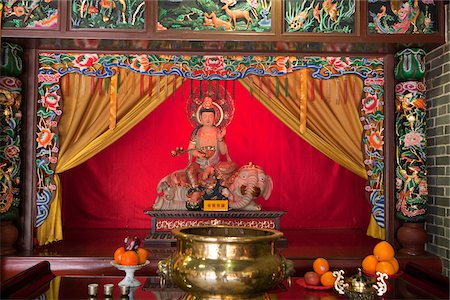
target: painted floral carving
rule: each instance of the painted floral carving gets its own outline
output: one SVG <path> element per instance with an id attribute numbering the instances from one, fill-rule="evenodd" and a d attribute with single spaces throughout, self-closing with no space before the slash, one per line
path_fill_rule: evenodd
<path id="1" fill-rule="evenodd" d="M 363 151 L 364 163 L 366 167 L 366 171 L 368 178 L 366 188 L 369 200 L 372 206 L 372 215 L 377 224 L 383 229 L 385 226 L 385 205 L 383 172 L 384 172 L 384 116 L 384 91 L 383 86 L 384 82 L 384 78 L 371 79 L 369 78 L 364 80 L 364 87 L 365 96 L 361 101 L 361 122 L 363 126 Z"/>
<path id="2" fill-rule="evenodd" d="M 58 94 L 54 93 L 46 93 L 43 98 L 43 102 L 45 105 L 47 107 L 52 110 L 55 110 L 59 105 L 60 96 Z"/>
<path id="3" fill-rule="evenodd" d="M 17 79 L 13 77 L 0 77 L 0 125 L 2 129 L 0 132 L 0 138 L 1 142 L 0 147 L 0 220 L 13 220 L 17 218 L 19 214 L 20 194 L 20 168 L 21 164 L 20 151 L 21 141 L 20 137 L 21 123 L 21 119 L 22 115 L 20 110 L 21 100 L 21 82 Z"/>
<path id="4" fill-rule="evenodd" d="M 362 109 L 363 109 L 365 113 L 370 113 L 374 112 L 377 108 L 379 104 L 379 101 L 377 97 L 373 95 L 368 95 L 366 98 L 362 99 Z"/>
<path id="5" fill-rule="evenodd" d="M 97 62 L 98 62 L 98 56 L 95 54 L 84 54 L 76 57 L 74 64 L 75 66 L 81 69 L 85 69 L 91 67 Z"/>
<path id="6" fill-rule="evenodd" d="M 349 57 L 327 57 L 327 60 L 330 65 L 336 70 L 344 70 L 350 66 L 350 61 Z"/>
<path id="7" fill-rule="evenodd" d="M 398 140 L 396 176 L 396 188 L 397 202 L 396 206 L 398 218 L 404 221 L 411 222 L 424 221 L 426 217 L 428 192 L 427 183 L 426 156 L 426 141 L 425 137 L 426 129 L 426 109 L 424 99 L 426 87 L 423 83 L 414 81 L 400 83 L 396 85 L 396 132 Z"/>
<path id="8" fill-rule="evenodd" d="M 335 78 L 347 74 L 355 74 L 364 79 L 365 100 L 375 96 L 377 105 L 371 112 L 361 111 L 361 121 L 364 127 L 364 160 L 369 178 L 367 189 L 373 209 L 372 214 L 379 225 L 384 228 L 384 184 L 383 180 L 384 160 L 382 147 L 384 122 L 383 106 L 383 58 L 378 58 L 338 57 L 334 61 L 346 62 L 335 69 L 325 57 L 316 56 L 304 57 L 288 56 L 243 56 L 239 55 L 214 57 L 177 55 L 140 55 L 102 54 L 90 61 L 87 54 L 57 53 L 40 53 L 38 74 L 39 86 L 38 90 L 42 99 L 47 93 L 55 93 L 60 96 L 60 86 L 59 82 L 67 73 L 76 73 L 99 78 L 107 78 L 114 73 L 113 69 L 121 67 L 146 75 L 157 76 L 172 74 L 192 79 L 214 80 L 227 79 L 239 79 L 254 74 L 261 76 L 278 76 L 306 68 L 310 69 L 312 78 L 328 79 Z M 38 104 L 36 133 L 37 137 L 36 149 L 37 183 L 37 207 L 36 226 L 41 225 L 48 215 L 49 208 L 56 187 L 53 181 L 53 175 L 59 149 L 57 129 L 61 110 L 51 110 L 41 99 Z M 370 133 L 375 133 L 374 138 L 375 144 L 371 145 L 369 139 Z M 215 72 L 213 66 L 224 72 Z M 211 70 L 206 70 L 206 65 L 211 66 Z M 376 148 L 372 145 L 381 145 Z"/>

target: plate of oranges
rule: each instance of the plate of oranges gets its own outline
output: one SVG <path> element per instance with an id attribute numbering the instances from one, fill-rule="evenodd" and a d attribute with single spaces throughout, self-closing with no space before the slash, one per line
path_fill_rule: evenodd
<path id="1" fill-rule="evenodd" d="M 336 279 L 330 270 L 330 266 L 328 261 L 324 258 L 319 257 L 315 259 L 312 266 L 313 270 L 305 273 L 304 277 L 297 279 L 296 283 L 303 287 L 307 289 L 318 290 L 325 290 L 334 288 L 334 283 Z"/>
<path id="2" fill-rule="evenodd" d="M 399 263 L 395 256 L 395 250 L 389 242 L 385 241 L 381 241 L 375 245 L 373 249 L 373 253 L 368 255 L 363 259 L 361 264 L 364 275 L 365 274 L 372 277 L 376 277 L 376 273 L 379 272 L 387 274 L 391 278 L 395 278 L 400 276 L 404 273 L 399 268 Z"/>

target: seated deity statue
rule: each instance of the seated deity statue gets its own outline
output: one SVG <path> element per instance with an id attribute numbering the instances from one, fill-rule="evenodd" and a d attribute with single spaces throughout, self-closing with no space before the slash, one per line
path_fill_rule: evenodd
<path id="1" fill-rule="evenodd" d="M 153 210 L 200 210 L 202 200 L 209 199 L 229 199 L 229 208 L 244 210 L 260 210 L 261 206 L 252 201 L 262 195 L 266 200 L 270 196 L 273 186 L 272 179 L 264 173 L 262 168 L 251 163 L 238 169 L 236 164 L 231 160 L 225 140 L 226 132 L 225 128 L 231 120 L 234 109 L 231 97 L 215 102 L 209 95 L 200 100 L 196 99 L 191 101 L 188 107 L 188 113 L 195 128 L 192 132 L 187 149 L 178 147 L 172 152 L 172 156 L 188 153 L 188 163 L 186 168 L 165 176 L 159 183 L 157 189 L 158 195 L 153 206 Z"/>

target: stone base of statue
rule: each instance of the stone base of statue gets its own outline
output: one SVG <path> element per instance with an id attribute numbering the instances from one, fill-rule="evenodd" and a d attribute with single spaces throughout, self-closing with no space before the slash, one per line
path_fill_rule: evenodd
<path id="1" fill-rule="evenodd" d="M 235 210 L 227 211 L 164 211 L 147 209 L 143 212 L 152 218 L 152 228 L 150 232 L 144 240 L 144 245 L 149 246 L 157 244 L 170 244 L 175 245 L 176 239 L 172 236 L 171 231 L 176 228 L 187 227 L 211 225 L 245 226 L 255 228 L 263 228 L 280 230 L 280 218 L 287 212 L 274 209 L 268 209 L 257 211 L 239 211 Z M 281 239 L 277 245 L 282 246 L 287 245 L 286 239 Z"/>

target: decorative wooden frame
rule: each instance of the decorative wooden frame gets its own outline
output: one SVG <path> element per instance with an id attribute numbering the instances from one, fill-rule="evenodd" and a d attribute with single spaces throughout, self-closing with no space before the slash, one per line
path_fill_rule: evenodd
<path id="1" fill-rule="evenodd" d="M 159 0 L 155 2 L 155 6 L 154 27 L 156 33 L 161 32 L 174 32 L 188 34 L 186 33 L 196 34 L 219 34 L 232 35 L 241 34 L 260 35 L 271 34 L 274 32 L 274 28 L 276 22 L 273 22 L 274 16 L 274 7 L 279 0 L 257 0 L 256 2 L 261 1 L 261 6 L 264 2 L 264 5 L 269 5 L 270 9 L 271 21 L 270 30 L 260 32 L 254 31 L 240 30 L 236 31 L 233 27 L 234 27 L 234 23 L 230 16 L 225 13 L 229 19 L 230 24 L 228 25 L 223 19 L 217 18 L 217 26 L 222 27 L 213 31 L 213 29 L 207 30 L 188 30 L 165 28 L 163 24 L 159 22 L 159 16 L 158 18 L 160 7 L 160 2 L 168 3 L 164 0 Z M 257 13 L 256 7 L 249 11 L 249 17 L 254 21 L 251 14 Z M 224 15 L 220 10 L 220 12 L 214 11 L 216 15 Z M 204 16 L 204 18 L 208 17 L 211 23 L 213 23 L 210 16 Z M 219 7 L 225 3 L 218 2 Z M 236 9 L 230 8 L 231 12 Z M 214 24 L 209 25 L 214 27 Z M 193 3 L 195 1 L 189 0 Z M 245 1 L 237 0 L 239 1 L 243 2 Z M 166 29 L 162 29 L 162 27 Z"/>

